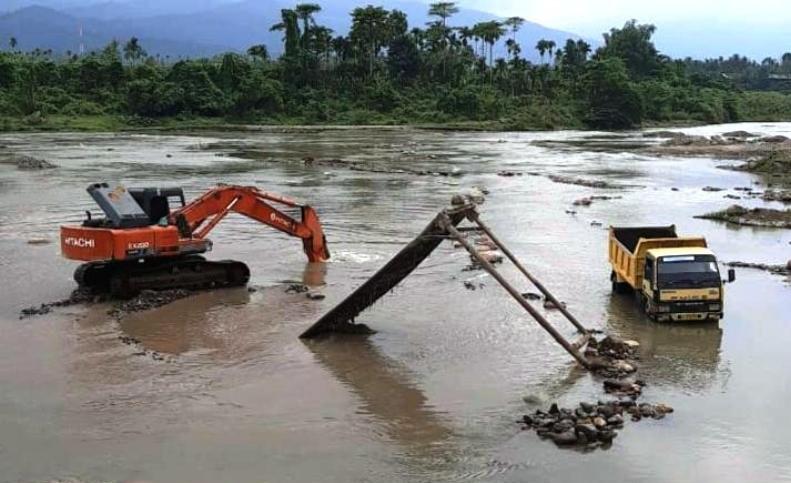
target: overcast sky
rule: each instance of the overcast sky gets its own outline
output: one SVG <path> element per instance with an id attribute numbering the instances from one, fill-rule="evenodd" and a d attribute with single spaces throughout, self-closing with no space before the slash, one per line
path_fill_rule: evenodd
<path id="1" fill-rule="evenodd" d="M 499 15 L 518 15 L 549 26 L 575 31 L 587 35 L 597 35 L 612 26 L 619 25 L 628 19 L 635 18 L 642 22 L 658 24 L 661 28 L 662 23 L 687 23 L 700 22 L 703 27 L 713 23 L 720 27 L 733 26 L 742 30 L 752 26 L 776 28 L 785 25 L 791 30 L 791 1 L 787 0 L 656 0 L 650 1 L 628 0 L 461 0 L 461 4 L 493 12 Z"/>

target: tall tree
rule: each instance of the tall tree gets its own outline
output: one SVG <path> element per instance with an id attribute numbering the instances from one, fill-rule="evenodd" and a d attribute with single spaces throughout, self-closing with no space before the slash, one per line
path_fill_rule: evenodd
<path id="1" fill-rule="evenodd" d="M 489 45 L 489 64 L 494 66 L 494 46 L 505 33 L 505 29 L 503 28 L 503 24 L 497 21 L 491 21 L 482 23 L 482 37 L 485 43 Z"/>
<path id="2" fill-rule="evenodd" d="M 352 13 L 352 25 L 350 31 L 350 37 L 353 45 L 368 59 L 369 67 L 369 75 L 373 74 L 376 59 L 389 37 L 387 28 L 388 22 L 389 12 L 381 7 L 370 6 L 355 8 Z"/>
<path id="3" fill-rule="evenodd" d="M 525 22 L 524 18 L 516 16 L 510 17 L 503 22 L 503 24 L 511 29 L 512 37 L 512 44 L 509 49 L 513 54 L 515 59 L 517 55 L 520 50 L 516 38 L 516 34 L 520 29 Z"/>
<path id="4" fill-rule="evenodd" d="M 544 62 L 544 57 L 549 48 L 548 45 L 548 41 L 544 39 L 542 39 L 537 42 L 535 49 L 539 52 L 542 65 Z"/>
<path id="5" fill-rule="evenodd" d="M 310 30 L 311 26 L 315 26 L 314 14 L 321 11 L 321 6 L 313 3 L 297 4 L 294 10 L 301 21 L 303 25 L 302 29 L 301 46 L 304 52 L 309 49 Z"/>
<path id="6" fill-rule="evenodd" d="M 439 2 L 430 4 L 429 15 L 432 16 L 439 17 L 442 25 L 445 28 L 447 28 L 447 19 L 453 15 L 459 12 L 459 8 L 457 7 L 455 2 Z"/>
<path id="7" fill-rule="evenodd" d="M 139 60 L 146 57 L 147 55 L 146 51 L 141 46 L 137 37 L 131 37 L 128 41 L 123 48 L 124 55 L 124 59 L 128 60 L 132 65 L 136 65 Z"/>
<path id="8" fill-rule="evenodd" d="M 16 49 L 18 43 L 16 37 L 12 36 L 9 40 L 9 44 L 10 48 L 12 51 Z"/>
<path id="9" fill-rule="evenodd" d="M 598 58 L 605 58 L 616 57 L 622 60 L 633 79 L 643 79 L 656 73 L 660 67 L 661 59 L 652 41 L 652 37 L 656 30 L 655 26 L 649 24 L 645 25 L 637 24 L 636 20 L 630 20 L 620 29 L 613 28 L 604 37 L 605 45 L 599 49 L 596 54 Z M 729 61 L 736 66 L 741 65 L 747 61 L 737 56 Z"/>
<path id="10" fill-rule="evenodd" d="M 293 9 L 281 9 L 281 22 L 275 24 L 270 27 L 270 31 L 280 31 L 284 32 L 284 52 L 286 57 L 293 58 L 299 52 L 300 42 L 300 36 L 298 24 L 298 14 Z"/>

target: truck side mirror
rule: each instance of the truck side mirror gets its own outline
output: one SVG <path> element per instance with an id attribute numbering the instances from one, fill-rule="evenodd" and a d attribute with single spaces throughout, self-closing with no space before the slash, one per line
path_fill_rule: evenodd
<path id="1" fill-rule="evenodd" d="M 731 268 L 728 271 L 728 283 L 732 283 L 736 280 L 736 276 L 735 269 Z"/>

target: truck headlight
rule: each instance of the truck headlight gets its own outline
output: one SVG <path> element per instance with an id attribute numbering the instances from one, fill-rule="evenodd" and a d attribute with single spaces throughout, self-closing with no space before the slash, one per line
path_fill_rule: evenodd
<path id="1" fill-rule="evenodd" d="M 709 308 L 709 311 L 720 311 L 722 307 L 721 308 L 721 304 L 710 304 L 708 308 Z"/>

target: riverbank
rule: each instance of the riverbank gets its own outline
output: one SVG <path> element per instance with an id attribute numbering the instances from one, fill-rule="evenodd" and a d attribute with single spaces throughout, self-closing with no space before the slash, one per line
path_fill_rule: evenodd
<path id="1" fill-rule="evenodd" d="M 407 121 L 373 112 L 367 112 L 362 115 L 341 117 L 326 123 L 307 123 L 301 118 L 236 119 L 224 117 L 192 117 L 144 118 L 114 114 L 88 115 L 64 115 L 0 116 L 0 132 L 179 132 L 198 131 L 231 132 L 242 131 L 301 130 L 366 129 L 406 128 L 443 131 L 496 132 L 539 132 L 559 130 L 586 130 L 582 121 L 549 115 L 545 117 L 540 115 L 496 120 L 464 120 L 440 122 L 433 122 L 422 120 Z M 701 121 L 681 118 L 673 121 L 654 121 L 644 123 L 643 129 L 692 127 L 706 125 Z M 748 121 L 786 122 L 791 120 L 791 112 L 787 118 L 753 119 Z"/>

